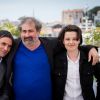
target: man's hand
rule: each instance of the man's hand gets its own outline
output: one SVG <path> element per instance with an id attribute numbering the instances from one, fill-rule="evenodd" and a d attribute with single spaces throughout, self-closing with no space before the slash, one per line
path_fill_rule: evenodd
<path id="1" fill-rule="evenodd" d="M 99 56 L 97 50 L 95 48 L 91 48 L 93 49 L 90 49 L 88 58 L 88 62 L 89 60 L 90 62 L 93 57 L 92 65 L 94 65 L 99 62 Z"/>

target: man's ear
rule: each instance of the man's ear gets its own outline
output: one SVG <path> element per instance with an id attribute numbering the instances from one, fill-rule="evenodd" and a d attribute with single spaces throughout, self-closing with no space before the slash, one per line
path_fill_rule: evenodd
<path id="1" fill-rule="evenodd" d="M 40 35 L 41 31 L 40 29 L 38 32 L 37 30 L 38 37 Z"/>

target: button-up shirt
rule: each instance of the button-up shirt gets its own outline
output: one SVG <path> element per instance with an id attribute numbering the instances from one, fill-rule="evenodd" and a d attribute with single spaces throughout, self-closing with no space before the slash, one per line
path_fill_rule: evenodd
<path id="1" fill-rule="evenodd" d="M 66 82 L 65 89 L 64 99 L 62 100 L 83 100 L 82 91 L 80 84 L 80 80 L 79 69 L 79 64 L 80 54 L 79 54 L 77 59 L 74 63 L 68 56 L 67 54 L 68 64 L 68 70 Z"/>

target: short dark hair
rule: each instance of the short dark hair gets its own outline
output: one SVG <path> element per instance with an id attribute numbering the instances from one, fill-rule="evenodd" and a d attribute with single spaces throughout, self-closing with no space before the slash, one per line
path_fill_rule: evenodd
<path id="1" fill-rule="evenodd" d="M 36 30 L 39 31 L 41 30 L 42 26 L 41 22 L 39 22 L 36 18 L 32 17 L 26 17 L 22 18 L 18 28 L 19 28 L 20 32 L 22 30 L 21 26 L 25 23 L 27 22 L 32 23 L 36 24 L 35 25 Z"/>
<path id="2" fill-rule="evenodd" d="M 5 30 L 0 30 L 0 38 L 7 37 L 11 39 L 12 41 L 13 43 L 14 41 L 13 36 L 12 35 L 9 31 Z"/>
<path id="3" fill-rule="evenodd" d="M 80 28 L 78 26 L 74 25 L 68 25 L 64 27 L 63 27 L 59 34 L 58 39 L 60 41 L 61 45 L 65 46 L 63 44 L 64 37 L 66 32 L 72 32 L 72 31 L 76 32 L 77 36 L 77 40 L 80 40 L 80 44 L 78 45 L 81 45 L 83 40 L 82 39 L 82 32 Z"/>

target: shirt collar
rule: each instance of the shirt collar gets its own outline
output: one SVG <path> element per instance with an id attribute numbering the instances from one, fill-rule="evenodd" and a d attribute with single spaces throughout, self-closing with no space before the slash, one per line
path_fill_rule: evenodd
<path id="1" fill-rule="evenodd" d="M 79 51 L 78 56 L 75 62 L 70 59 L 68 55 L 67 53 L 67 56 L 68 61 L 70 61 L 74 63 L 78 63 L 80 58 L 80 53 Z"/>

